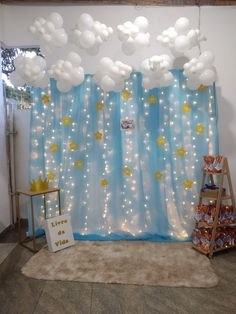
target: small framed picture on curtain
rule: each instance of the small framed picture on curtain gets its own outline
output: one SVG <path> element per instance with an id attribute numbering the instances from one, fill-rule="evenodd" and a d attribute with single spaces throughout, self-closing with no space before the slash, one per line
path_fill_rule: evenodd
<path id="1" fill-rule="evenodd" d="M 135 128 L 135 125 L 134 120 L 130 119 L 125 119 L 127 120 L 121 120 L 121 129 L 124 130 L 130 130 Z"/>

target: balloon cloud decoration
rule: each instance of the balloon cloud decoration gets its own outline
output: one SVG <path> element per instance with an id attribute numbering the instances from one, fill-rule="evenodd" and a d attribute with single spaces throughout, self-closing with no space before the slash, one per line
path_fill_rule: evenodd
<path id="1" fill-rule="evenodd" d="M 57 81 L 57 87 L 59 91 L 65 93 L 70 91 L 73 86 L 76 86 L 81 84 L 84 80 L 84 69 L 80 66 L 81 64 L 81 57 L 75 52 L 70 52 L 67 56 L 65 60 L 58 60 L 56 64 L 52 65 L 48 72 L 49 76 L 53 78 Z"/>
<path id="2" fill-rule="evenodd" d="M 132 71 L 132 67 L 119 61 L 114 61 L 107 57 L 105 57 L 100 60 L 99 69 L 95 74 L 94 79 L 96 84 L 100 86 L 105 92 L 111 92 L 109 91 L 119 92 L 123 90 L 125 86 L 125 80 L 129 78 Z"/>
<path id="3" fill-rule="evenodd" d="M 49 84 L 49 80 L 46 74 L 46 64 L 45 59 L 39 56 L 30 57 L 21 55 L 19 55 L 14 59 L 15 71 L 11 74 L 10 79 L 11 83 L 15 86 L 21 86 L 25 85 L 25 84 L 43 88 L 47 86 Z"/>
<path id="4" fill-rule="evenodd" d="M 121 25 L 117 25 L 118 37 L 119 39 L 122 43 L 122 51 L 127 55 L 132 55 L 136 50 L 149 45 L 150 39 L 150 34 L 147 32 L 149 24 L 148 20 L 144 17 L 143 16 L 139 16 L 133 21 L 135 22 L 128 21 Z"/>
<path id="5" fill-rule="evenodd" d="M 209 86 L 210 85 L 215 81 L 216 77 L 216 73 L 215 69 L 213 65 L 214 57 L 213 53 L 210 51 L 204 51 L 198 58 L 194 58 L 189 61 L 189 62 L 184 64 L 184 74 L 187 79 L 187 87 L 194 90 L 198 88 L 201 85 Z"/>
<path id="6" fill-rule="evenodd" d="M 201 41 L 205 40 L 205 37 L 201 35 L 200 30 L 198 29 L 190 29 L 190 23 L 189 19 L 185 17 L 181 17 L 175 22 L 175 26 L 174 27 L 170 27 L 162 32 L 162 34 L 157 36 L 157 41 L 161 42 L 162 44 L 170 49 L 173 55 L 180 56 L 185 54 L 186 52 L 194 47 L 198 46 Z"/>
<path id="7" fill-rule="evenodd" d="M 66 32 L 64 28 L 63 27 L 63 19 L 59 13 L 53 12 L 46 19 L 42 17 L 37 17 L 29 28 L 30 32 L 38 39 L 40 40 L 40 45 L 42 49 L 45 53 L 51 53 L 53 48 L 56 47 L 61 47 L 67 44 L 68 40 L 68 37 Z"/>
<path id="8" fill-rule="evenodd" d="M 70 41 L 80 48 L 85 49 L 88 54 L 92 55 L 96 55 L 99 51 L 100 46 L 106 41 L 108 40 L 110 36 L 113 32 L 112 28 L 98 21 L 94 21 L 92 17 L 88 13 L 83 13 L 79 18 L 76 25 L 75 29 L 71 32 L 70 37 Z"/>
<path id="9" fill-rule="evenodd" d="M 142 63 L 141 66 L 141 72 L 142 72 L 144 76 L 143 78 L 142 85 L 145 89 L 149 90 L 153 88 L 167 87 L 173 84 L 173 76 L 171 72 L 169 71 L 173 65 L 173 61 L 171 57 L 167 55 L 155 55 L 150 58 L 145 59 Z"/>

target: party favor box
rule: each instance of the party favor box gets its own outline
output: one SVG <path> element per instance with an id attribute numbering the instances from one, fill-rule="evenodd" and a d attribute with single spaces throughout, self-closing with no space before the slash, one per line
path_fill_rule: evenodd
<path id="1" fill-rule="evenodd" d="M 54 252 L 58 251 L 67 247 L 74 245 L 74 240 L 73 236 L 71 223 L 71 219 L 69 214 L 65 214 L 52 218 L 46 219 L 45 224 L 45 230 L 48 247 L 49 251 Z"/>

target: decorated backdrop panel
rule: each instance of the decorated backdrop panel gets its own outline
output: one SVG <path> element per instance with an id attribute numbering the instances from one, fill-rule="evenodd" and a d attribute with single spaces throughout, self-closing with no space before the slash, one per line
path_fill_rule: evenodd
<path id="1" fill-rule="evenodd" d="M 141 86 L 142 77 L 141 73 L 132 73 L 123 92 L 106 94 L 94 83 L 91 75 L 87 75 L 83 84 L 68 93 L 61 93 L 57 90 L 55 81 L 51 81 L 51 90 L 34 89 L 31 120 L 30 163 L 30 179 L 37 179 L 39 175 L 50 180 L 50 186 L 60 186 L 63 212 L 71 214 L 74 234 L 76 239 L 129 239 L 172 240 L 185 240 L 190 236 L 193 226 L 193 209 L 197 201 L 198 185 L 202 163 L 202 156 L 206 154 L 216 154 L 218 150 L 217 113 L 214 87 L 202 87 L 196 91 L 188 90 L 182 70 L 172 70 L 175 80 L 173 86 L 145 91 Z M 42 199 L 38 198 L 36 202 L 37 231 L 40 232 L 44 215 Z M 58 213 L 58 206 L 53 194 L 47 197 L 48 218 Z"/>

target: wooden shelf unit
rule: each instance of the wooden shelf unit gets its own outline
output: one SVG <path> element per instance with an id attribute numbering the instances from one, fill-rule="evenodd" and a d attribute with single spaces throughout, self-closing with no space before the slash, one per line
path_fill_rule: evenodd
<path id="1" fill-rule="evenodd" d="M 215 206 L 216 208 L 214 220 L 212 224 L 209 224 L 205 222 L 196 222 L 195 228 L 203 227 L 210 228 L 212 233 L 210 243 L 209 250 L 205 250 L 202 248 L 192 243 L 192 247 L 202 253 L 208 255 L 211 259 L 215 252 L 231 248 L 236 247 L 236 245 L 228 246 L 220 248 L 215 248 L 215 240 L 217 228 L 222 227 L 236 227 L 236 223 L 231 223 L 225 224 L 219 223 L 219 218 L 222 201 L 226 200 L 230 200 L 233 207 L 234 214 L 236 217 L 236 211 L 235 202 L 229 167 L 227 158 L 223 156 L 223 160 L 222 171 L 213 173 L 202 169 L 202 175 L 201 186 L 199 196 L 199 205 L 203 204 L 203 199 L 206 199 L 215 201 Z M 218 192 L 217 197 L 203 196 L 201 191 L 205 184 L 206 179 L 209 174 L 210 184 L 214 184 L 215 180 L 214 179 L 214 175 L 219 176 L 219 188 Z M 228 192 L 229 194 L 223 196 L 224 179 L 227 178 L 229 191 Z"/>

